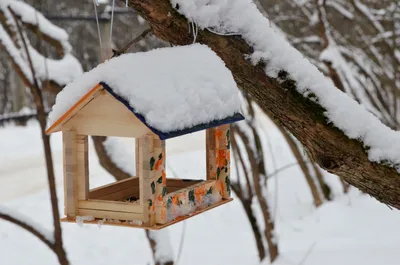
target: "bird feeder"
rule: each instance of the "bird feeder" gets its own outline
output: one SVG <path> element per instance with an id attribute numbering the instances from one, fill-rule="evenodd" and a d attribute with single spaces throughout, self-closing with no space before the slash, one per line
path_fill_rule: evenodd
<path id="1" fill-rule="evenodd" d="M 160 49 L 144 53 L 123 55 L 108 62 L 83 75 L 65 88 L 58 96 L 50 118 L 50 125 L 46 134 L 62 131 L 63 145 L 64 189 L 64 212 L 66 216 L 62 221 L 73 222 L 80 218 L 87 223 L 98 223 L 154 229 L 159 229 L 231 201 L 230 194 L 230 124 L 243 119 L 241 114 L 237 88 L 229 71 L 220 59 L 208 47 L 200 45 Z M 92 189 L 89 188 L 88 139 L 90 135 L 100 136 L 135 137 L 135 151 L 136 175 L 126 179 Z M 201 130 L 206 130 L 206 171 L 202 180 L 167 178 L 166 165 L 167 154 L 165 147 L 168 139 L 192 133 Z M 171 66 L 167 56 L 174 56 L 178 69 L 168 70 Z M 176 72 L 183 69 L 190 73 L 182 79 Z M 147 78 L 150 71 L 156 80 Z M 193 74 L 194 80 L 187 82 Z M 123 72 L 115 73 L 116 68 Z M 188 85 L 196 86 L 189 90 Z"/>

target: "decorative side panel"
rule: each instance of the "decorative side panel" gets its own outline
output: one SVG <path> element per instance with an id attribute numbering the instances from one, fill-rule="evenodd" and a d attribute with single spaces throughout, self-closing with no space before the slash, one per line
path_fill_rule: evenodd
<path id="1" fill-rule="evenodd" d="M 166 215 L 162 209 L 163 207 L 163 201 L 167 191 L 166 182 L 165 164 L 166 158 L 165 145 L 165 141 L 160 140 L 158 136 L 154 136 L 154 158 L 155 158 L 153 167 L 154 171 L 154 178 L 151 184 L 152 191 L 154 191 L 154 202 L 156 217 L 156 222 L 159 223 L 162 218 L 162 215 Z"/>
<path id="2" fill-rule="evenodd" d="M 204 181 L 197 184 L 191 186 L 172 193 L 168 193 L 164 198 L 164 206 L 162 209 L 160 206 L 160 218 L 156 223 L 162 224 L 174 220 L 179 217 L 187 215 L 197 210 L 199 210 L 219 202 L 221 198 L 216 181 Z"/>
<path id="3" fill-rule="evenodd" d="M 140 138 L 139 143 L 140 156 L 141 168 L 141 174 L 139 175 L 140 181 L 140 192 L 141 204 L 143 205 L 143 209 L 145 222 L 149 222 L 149 225 L 155 225 L 155 194 L 154 171 L 155 161 L 156 163 L 154 152 L 154 140 L 153 135 L 145 135 L 144 137 Z"/>
<path id="4" fill-rule="evenodd" d="M 216 168 L 217 184 L 219 188 L 222 198 L 229 198 L 231 193 L 230 184 L 230 144 L 231 146 L 230 139 L 230 124 L 226 125 L 221 125 L 215 129 L 215 135 L 216 157 Z"/>

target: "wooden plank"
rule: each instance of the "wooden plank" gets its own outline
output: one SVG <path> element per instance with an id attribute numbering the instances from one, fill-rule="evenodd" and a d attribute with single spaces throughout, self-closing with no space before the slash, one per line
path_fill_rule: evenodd
<path id="1" fill-rule="evenodd" d="M 64 179 L 65 187 L 64 185 L 65 199 L 65 214 L 70 217 L 76 216 L 77 213 L 78 201 L 77 172 L 76 134 L 74 131 L 64 131 L 63 134 L 63 138 L 64 172 Z"/>
<path id="2" fill-rule="evenodd" d="M 215 128 L 210 128 L 206 130 L 206 179 L 209 180 L 215 180 L 216 178 L 216 147 Z"/>
<path id="3" fill-rule="evenodd" d="M 220 189 L 221 196 L 224 198 L 230 198 L 230 141 L 229 137 L 230 133 L 230 124 L 226 124 L 220 126 L 216 128 L 216 140 L 217 150 L 216 154 L 217 176 L 218 185 Z"/>
<path id="4" fill-rule="evenodd" d="M 78 204 L 80 210 L 81 209 L 93 209 L 97 210 L 114 211 L 123 212 L 138 213 L 142 213 L 142 207 L 138 204 L 133 203 L 129 202 L 109 201 L 97 200 L 80 200 Z"/>
<path id="5" fill-rule="evenodd" d="M 210 183 L 214 183 L 217 181 L 215 180 L 204 180 L 197 183 L 193 184 L 192 184 L 186 187 L 180 189 L 175 192 L 168 192 L 165 197 L 166 198 L 170 197 L 183 192 L 190 190 L 203 185 Z"/>
<path id="6" fill-rule="evenodd" d="M 154 195 L 152 192 L 152 183 L 154 180 L 154 166 L 155 162 L 154 153 L 154 139 L 152 134 L 148 134 L 140 138 L 140 144 L 139 148 L 141 153 L 140 157 L 141 161 L 140 178 L 140 202 L 143 207 L 144 216 L 147 217 L 146 222 L 150 222 L 152 225 L 155 221 L 155 216 L 154 211 L 155 207 L 154 202 Z"/>
<path id="7" fill-rule="evenodd" d="M 63 129 L 63 125 L 75 115 L 78 111 L 92 100 L 99 95 L 98 90 L 99 92 L 103 88 L 101 84 L 98 84 L 94 87 L 87 93 L 77 102 L 65 113 L 55 122 L 46 130 L 46 134 L 54 133 Z"/>
<path id="8" fill-rule="evenodd" d="M 129 178 L 112 183 L 101 186 L 90 190 L 89 194 L 89 198 L 92 199 L 97 199 L 113 193 L 133 187 L 139 187 L 139 178 L 137 177 L 133 177 Z"/>
<path id="9" fill-rule="evenodd" d="M 79 208 L 79 215 L 82 216 L 93 216 L 94 218 L 98 218 L 102 219 L 106 218 L 106 219 L 127 220 L 138 220 L 143 221 L 143 214 L 141 213 L 132 213 L 124 212 L 112 211 L 108 211 L 89 209 L 83 209 Z"/>
<path id="10" fill-rule="evenodd" d="M 184 179 L 169 179 L 169 177 L 166 181 L 166 184 L 167 188 L 172 187 L 177 187 L 181 188 L 188 187 L 188 186 L 204 181 L 202 180 Z"/>
<path id="11" fill-rule="evenodd" d="M 149 132 L 150 132 L 149 128 L 145 125 L 124 105 L 107 92 L 106 93 L 97 97 L 84 107 L 69 120 L 63 127 L 72 128 L 77 131 L 78 134 L 90 135 L 109 136 L 132 137 L 139 137 Z"/>
<path id="12" fill-rule="evenodd" d="M 117 191 L 113 193 L 108 194 L 97 198 L 99 200 L 120 201 L 121 201 L 125 200 L 130 197 L 134 197 L 139 198 L 139 188 L 138 186 L 134 186 L 129 188 Z"/>
<path id="13" fill-rule="evenodd" d="M 95 224 L 97 225 L 100 221 L 102 225 L 113 226 L 123 227 L 136 228 L 140 228 L 148 230 L 159 230 L 175 224 L 191 218 L 207 211 L 223 205 L 232 201 L 233 197 L 228 199 L 223 199 L 219 202 L 207 207 L 195 211 L 189 215 L 184 216 L 176 218 L 175 220 L 168 222 L 164 224 L 150 225 L 144 223 L 141 225 L 132 223 L 124 222 L 117 223 L 108 221 L 102 222 L 102 219 L 97 219 L 90 221 L 82 221 L 86 224 Z M 74 223 L 77 221 L 75 219 L 63 218 L 59 221 L 63 222 Z"/>
<path id="14" fill-rule="evenodd" d="M 89 193 L 89 175 L 88 152 L 88 137 L 84 135 L 76 135 L 77 163 L 77 175 L 78 195 L 78 199 L 80 200 L 84 200 L 88 199 Z"/>

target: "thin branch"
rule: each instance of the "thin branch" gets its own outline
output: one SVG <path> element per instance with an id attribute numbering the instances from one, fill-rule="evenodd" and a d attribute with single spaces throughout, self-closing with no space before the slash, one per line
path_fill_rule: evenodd
<path id="1" fill-rule="evenodd" d="M 136 37 L 127 44 L 121 49 L 117 51 L 118 50 L 113 50 L 113 54 L 112 58 L 120 56 L 120 55 L 125 53 L 129 48 L 143 39 L 144 39 L 149 35 L 153 34 L 151 29 L 146 29 L 148 30 L 143 31 L 140 35 Z"/>
<path id="2" fill-rule="evenodd" d="M 0 212 L 0 219 L 3 219 L 12 223 L 24 229 L 29 232 L 35 236 L 45 244 L 52 250 L 54 251 L 54 244 L 48 240 L 45 236 L 32 226 L 17 219 L 7 214 Z"/>

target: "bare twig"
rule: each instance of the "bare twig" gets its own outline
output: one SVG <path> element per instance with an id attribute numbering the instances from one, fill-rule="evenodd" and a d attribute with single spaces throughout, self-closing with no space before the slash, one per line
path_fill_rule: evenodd
<path id="1" fill-rule="evenodd" d="M 33 83 L 30 87 L 37 110 L 37 116 L 41 129 L 41 133 L 45 155 L 46 164 L 52 210 L 54 229 L 54 239 L 55 237 L 54 251 L 58 258 L 60 264 L 64 265 L 69 264 L 62 243 L 62 236 L 59 212 L 54 173 L 51 149 L 49 136 L 45 134 L 46 126 L 46 114 L 43 102 L 43 98 L 33 65 L 26 40 L 20 25 L 20 21 L 11 7 L 8 7 L 17 27 L 18 32 L 22 41 L 27 57 L 32 76 Z"/>
<path id="2" fill-rule="evenodd" d="M 11 216 L 0 212 L 0 219 L 3 219 L 12 223 L 24 229 L 29 232 L 35 236 L 45 244 L 52 250 L 54 251 L 54 244 L 51 242 L 41 233 L 32 226 L 17 219 Z"/>
<path id="3" fill-rule="evenodd" d="M 146 29 L 148 30 L 143 31 L 140 35 L 136 37 L 127 44 L 121 49 L 117 51 L 118 50 L 113 50 L 113 54 L 112 58 L 120 56 L 120 55 L 125 53 L 131 46 L 137 43 L 143 39 L 145 39 L 148 35 L 152 34 L 152 30 L 150 29 Z"/>

